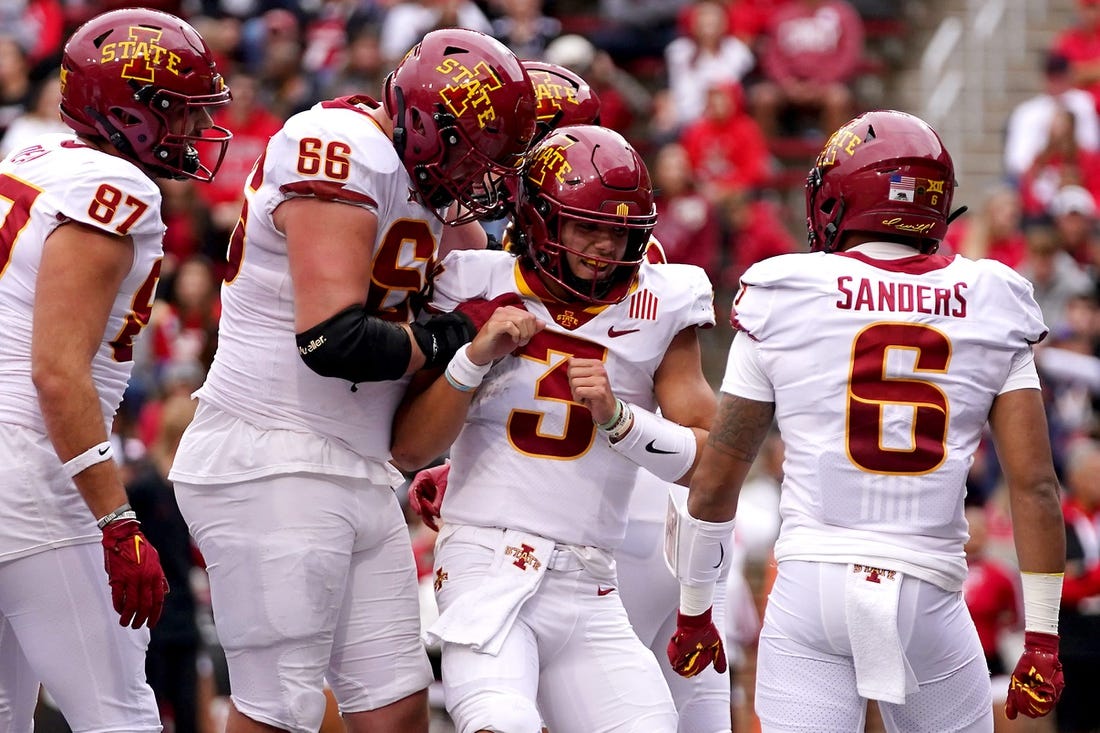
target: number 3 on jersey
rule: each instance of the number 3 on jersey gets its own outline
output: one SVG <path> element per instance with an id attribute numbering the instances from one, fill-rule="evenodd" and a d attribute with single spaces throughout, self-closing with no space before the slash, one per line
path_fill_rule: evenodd
<path id="1" fill-rule="evenodd" d="M 607 350 L 603 346 L 565 334 L 543 331 L 534 336 L 528 344 L 519 350 L 520 357 L 547 364 L 549 368 L 535 382 L 535 399 L 548 401 L 547 409 L 566 409 L 562 432 L 558 436 L 542 431 L 543 420 L 548 416 L 547 412 L 513 409 L 507 420 L 506 431 L 509 442 L 516 450 L 528 455 L 566 460 L 576 459 L 585 454 L 592 446 L 596 429 L 590 411 L 573 400 L 568 377 L 568 360 L 572 357 L 606 360 Z M 557 408 L 550 407 L 556 402 Z"/>

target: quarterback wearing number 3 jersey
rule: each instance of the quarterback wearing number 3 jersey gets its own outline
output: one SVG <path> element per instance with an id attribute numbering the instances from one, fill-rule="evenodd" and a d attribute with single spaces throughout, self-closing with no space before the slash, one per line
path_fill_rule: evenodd
<path id="1" fill-rule="evenodd" d="M 446 705 L 460 732 L 539 733 L 543 720 L 551 731 L 676 733 L 676 709 L 653 654 L 635 635 L 618 594 L 613 554 L 624 538 L 631 495 L 640 465 L 669 481 L 688 479 L 716 399 L 702 374 L 696 330 L 714 324 L 711 286 L 702 269 L 685 265 L 652 266 L 642 260 L 656 216 L 649 176 L 637 152 L 616 133 L 593 125 L 558 127 L 530 153 L 524 172 L 510 251 L 453 252 L 435 277 L 434 307 L 467 313 L 482 326 L 474 340 L 455 354 L 443 375 L 426 387 L 415 382 L 395 420 L 393 457 L 414 468 L 428 462 L 454 442 L 436 553 L 436 595 L 441 615 L 426 635 L 442 647 L 442 675 Z"/>

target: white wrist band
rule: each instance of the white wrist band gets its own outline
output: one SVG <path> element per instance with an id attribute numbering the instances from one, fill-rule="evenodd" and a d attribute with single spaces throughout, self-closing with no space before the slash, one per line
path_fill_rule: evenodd
<path id="1" fill-rule="evenodd" d="M 449 362 L 445 371 L 445 375 L 451 386 L 460 391 L 467 392 L 477 389 L 492 367 L 492 363 L 481 365 L 473 364 L 468 355 L 469 342 L 460 347 Z"/>
<path id="2" fill-rule="evenodd" d="M 698 616 L 712 607 L 714 602 L 713 598 L 716 585 L 716 581 L 697 586 L 681 585 L 680 592 L 679 612 L 684 615 L 691 616 Z"/>
<path id="3" fill-rule="evenodd" d="M 71 479 L 92 465 L 111 460 L 113 456 L 112 444 L 108 441 L 104 441 L 86 450 L 63 464 L 61 469 Z"/>
<path id="4" fill-rule="evenodd" d="M 1057 634 L 1063 581 L 1063 574 L 1021 572 L 1021 581 L 1025 620 L 1025 630 L 1053 634 Z"/>

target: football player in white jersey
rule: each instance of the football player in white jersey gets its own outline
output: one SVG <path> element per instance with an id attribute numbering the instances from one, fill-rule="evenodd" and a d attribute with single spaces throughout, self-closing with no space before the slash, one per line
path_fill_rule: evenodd
<path id="1" fill-rule="evenodd" d="M 456 313 L 417 319 L 414 297 L 425 289 L 442 238 L 485 237 L 475 218 L 494 208 L 500 178 L 514 176 L 535 132 L 533 88 L 518 59 L 499 42 L 475 31 L 447 29 L 427 33 L 386 80 L 382 103 L 361 95 L 326 101 L 290 118 L 271 139 L 245 187 L 245 205 L 229 246 L 230 272 L 223 287 L 218 351 L 170 473 L 184 517 L 208 564 L 214 617 L 230 668 L 232 703 L 227 731 L 316 731 L 323 718 L 327 680 L 350 731 L 385 730 L 419 733 L 428 729 L 427 688 L 432 676 L 420 635 L 416 574 L 406 522 L 392 489 L 404 479 L 389 463 L 390 422 L 411 373 L 446 361 L 474 332 Z"/>
<path id="2" fill-rule="evenodd" d="M 661 550 L 668 491 L 686 492 L 686 487 L 662 480 L 645 470 L 638 472 L 638 482 L 643 488 L 632 491 L 625 537 L 615 553 L 619 593 L 631 623 L 639 637 L 655 654 L 676 705 L 679 733 L 728 733 L 731 727 L 729 674 L 711 669 L 688 680 L 680 676 L 670 666 L 665 652 L 668 637 L 675 625 L 678 594 L 678 585 L 666 567 Z M 537 116 L 541 134 L 547 134 L 557 127 L 578 124 L 599 124 L 599 97 L 582 78 L 566 68 L 545 62 L 524 60 L 523 64 L 529 73 L 538 99 Z M 420 471 L 410 484 L 409 497 L 412 506 L 430 527 L 434 527 L 445 492 L 449 464 Z M 663 249 L 654 237 L 646 249 L 646 260 L 655 264 L 666 261 Z M 715 623 L 721 628 L 726 614 L 720 587 L 714 612 Z"/>
<path id="3" fill-rule="evenodd" d="M 702 373 L 696 329 L 713 325 L 713 294 L 705 273 L 694 266 L 645 264 L 644 253 L 656 217 L 649 175 L 638 153 L 618 134 L 600 126 L 559 127 L 534 148 L 525 167 L 510 251 L 454 252 L 445 259 L 434 281 L 433 305 L 443 312 L 477 303 L 490 314 L 475 339 L 450 360 L 444 375 L 423 389 L 415 382 L 395 419 L 393 454 L 396 462 L 411 469 L 429 462 L 454 443 L 436 553 L 436 586 L 440 617 L 427 631 L 428 640 L 441 642 L 444 701 L 460 732 L 538 733 L 543 719 L 551 731 L 676 732 L 676 710 L 655 658 L 634 633 L 619 597 L 612 553 L 624 538 L 630 496 L 640 465 L 667 480 L 687 480 L 716 400 Z"/>
<path id="4" fill-rule="evenodd" d="M 735 513 L 739 488 L 775 416 L 785 446 L 777 577 L 767 605 L 758 656 L 756 706 L 764 731 L 862 731 L 866 699 L 876 699 L 888 731 L 993 731 L 991 691 L 982 649 L 960 592 L 966 571 L 963 548 L 968 533 L 963 511 L 966 477 L 985 424 L 991 427 L 1010 495 L 1026 615 L 1025 648 L 1011 679 L 1006 714 L 1040 716 L 1049 713 L 1063 688 L 1057 636 L 1065 541 L 1046 420 L 1031 348 L 1047 334 L 1028 282 L 1001 263 L 935 254 L 950 221 L 955 182 L 953 162 L 938 136 L 922 119 L 887 109 L 858 116 L 832 135 L 809 174 L 806 188 L 810 252 L 780 256 L 755 265 L 744 274 L 731 319 L 735 329 L 718 414 L 690 487 L 687 506 L 670 513 L 668 559 L 681 582 L 681 624 L 670 645 L 670 657 L 682 674 L 695 674 L 722 650 L 715 631 L 704 619 Z"/>
<path id="5" fill-rule="evenodd" d="M 167 588 L 156 550 L 146 540 L 129 505 L 108 435 L 131 373 L 134 340 L 147 323 L 160 268 L 164 230 L 157 177 L 212 179 L 231 134 L 212 124 L 210 109 L 229 103 L 230 95 L 201 36 L 175 15 L 134 8 L 101 14 L 75 30 L 65 46 L 61 70 L 61 116 L 75 134 L 45 134 L 0 162 L 0 349 L 0 537 L 0 731 L 30 732 L 40 683 L 46 685 L 73 731 L 160 731 L 160 720 L 154 694 L 145 681 L 145 652 Z"/>

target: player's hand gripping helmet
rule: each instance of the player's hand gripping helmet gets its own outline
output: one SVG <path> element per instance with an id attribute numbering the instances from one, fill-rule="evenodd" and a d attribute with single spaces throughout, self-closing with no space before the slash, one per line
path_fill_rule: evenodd
<path id="1" fill-rule="evenodd" d="M 521 62 L 528 74 L 535 89 L 537 103 L 536 114 L 538 129 L 536 140 L 540 140 L 552 130 L 562 126 L 587 124 L 598 125 L 600 120 L 600 100 L 585 80 L 570 70 L 559 65 L 541 61 L 525 60 Z"/>
<path id="2" fill-rule="evenodd" d="M 123 156 L 154 177 L 211 180 L 219 168 L 232 135 L 227 129 L 215 125 L 203 130 L 196 127 L 196 111 L 220 107 L 231 101 L 230 91 L 216 69 L 212 53 L 197 31 L 184 21 L 164 12 L 135 8 L 106 12 L 87 22 L 74 32 L 64 48 L 61 70 L 61 117 L 78 134 L 106 140 Z M 198 146 L 211 151 L 208 162 L 199 156 Z"/>
<path id="3" fill-rule="evenodd" d="M 454 225 L 478 219 L 498 207 L 499 179 L 516 175 L 535 132 L 535 95 L 529 77 L 514 54 L 497 40 L 475 31 L 463 29 L 441 29 L 426 34 L 386 79 L 383 92 L 386 109 L 393 121 L 395 147 L 422 200 L 432 209 L 439 209 L 458 201 L 459 212 L 444 222 Z"/>
<path id="4" fill-rule="evenodd" d="M 657 219 L 650 176 L 642 158 L 621 135 L 607 128 L 589 125 L 578 125 L 558 128 L 535 147 L 529 155 L 521 182 L 523 189 L 515 219 L 515 250 L 546 276 L 580 299 L 592 303 L 616 303 L 625 293 L 616 285 L 632 279 L 645 255 L 645 250 Z M 567 220 L 626 228 L 627 246 L 621 261 L 574 252 L 562 244 L 562 230 Z M 588 280 L 578 278 L 571 270 L 565 256 L 568 251 L 614 268 L 610 277 Z"/>
<path id="5" fill-rule="evenodd" d="M 905 113 L 891 110 L 879 110 L 860 115 L 843 126 L 830 137 L 809 174 L 806 184 L 807 225 L 811 250 L 830 251 L 837 249 L 845 232 L 854 231 L 889 235 L 890 240 L 907 241 L 925 253 L 934 252 L 945 235 L 949 222 L 963 210 L 949 214 L 956 183 L 953 162 L 937 133 L 921 119 Z"/>

